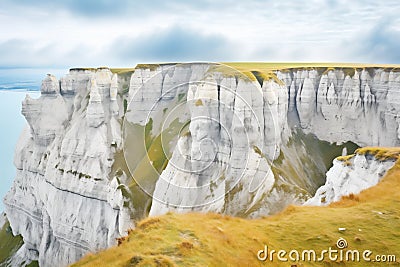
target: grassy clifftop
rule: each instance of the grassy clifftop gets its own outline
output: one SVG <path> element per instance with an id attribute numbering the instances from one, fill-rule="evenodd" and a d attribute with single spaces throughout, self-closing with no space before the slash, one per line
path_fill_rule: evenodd
<path id="1" fill-rule="evenodd" d="M 317 63 L 307 62 L 228 62 L 214 63 L 210 62 L 210 64 L 220 64 L 221 66 L 225 66 L 236 69 L 243 72 L 249 72 L 256 71 L 264 73 L 280 70 L 282 71 L 292 69 L 327 69 L 325 70 L 334 69 L 354 69 L 377 68 L 385 69 L 389 71 L 400 71 L 400 65 L 396 64 L 380 64 L 358 63 L 335 63 L 329 62 L 325 63 L 321 62 Z M 132 72 L 136 69 L 148 69 L 153 71 L 162 66 L 170 66 L 182 64 L 191 64 L 189 63 L 153 63 L 149 64 L 138 64 L 134 67 L 120 68 L 111 68 L 104 66 L 96 68 L 92 67 L 79 67 L 69 69 L 77 71 L 81 70 L 94 71 L 101 69 L 110 69 L 114 73 L 121 73 Z"/>
<path id="2" fill-rule="evenodd" d="M 119 240 L 120 245 L 96 254 L 88 255 L 73 266 L 292 266 L 345 266 L 400 266 L 400 159 L 386 175 L 378 185 L 362 192 L 358 195 L 352 195 L 326 207 L 300 207 L 290 206 L 282 213 L 267 218 L 248 220 L 215 214 L 171 214 L 146 219 L 140 222 L 135 230 L 130 231 L 128 236 Z M 336 249 L 336 241 L 341 237 L 347 240 L 349 250 L 372 251 L 371 259 L 378 255 L 396 255 L 396 261 L 391 263 L 364 262 L 361 258 L 361 262 L 331 261 L 327 257 L 321 262 L 304 261 L 296 262 L 279 262 L 275 256 L 274 261 L 261 262 L 257 258 L 257 252 L 268 245 L 269 249 L 290 251 L 294 249 L 300 251 L 310 249 L 319 252 L 330 247 Z"/>
<path id="3" fill-rule="evenodd" d="M 370 68 L 379 68 L 391 71 L 399 71 L 399 65 L 391 64 L 376 64 L 354 63 L 318 63 L 284 62 L 226 62 L 213 68 L 212 70 L 219 71 L 228 75 L 232 75 L 232 73 L 238 71 L 242 73 L 252 80 L 264 81 L 265 80 L 273 80 L 279 84 L 282 84 L 275 74 L 277 70 L 284 72 L 289 70 L 304 69 L 313 69 L 317 70 L 321 73 L 325 73 L 330 70 L 341 69 L 346 74 L 353 76 L 356 70 L 360 70 Z"/>
<path id="4" fill-rule="evenodd" d="M 276 71 L 283 71 L 283 72 L 295 69 L 313 69 L 317 70 L 321 73 L 325 73 L 330 70 L 339 69 L 343 70 L 346 75 L 354 76 L 355 70 L 359 70 L 370 68 L 384 69 L 388 71 L 400 71 L 400 65 L 392 64 L 378 64 L 356 63 L 329 63 L 295 62 L 223 62 L 219 63 L 210 63 L 210 72 L 219 72 L 227 76 L 235 76 L 260 82 L 261 85 L 264 80 L 273 80 L 279 84 L 283 85 L 283 82 L 278 79 L 276 75 Z M 130 75 L 138 69 L 146 69 L 154 71 L 163 66 L 172 66 L 182 64 L 191 64 L 189 63 L 154 63 L 150 64 L 138 64 L 134 67 L 128 68 L 110 68 L 106 67 L 92 68 L 91 67 L 75 68 L 69 70 L 82 71 L 95 71 L 101 69 L 110 69 L 111 72 L 121 75 Z"/>

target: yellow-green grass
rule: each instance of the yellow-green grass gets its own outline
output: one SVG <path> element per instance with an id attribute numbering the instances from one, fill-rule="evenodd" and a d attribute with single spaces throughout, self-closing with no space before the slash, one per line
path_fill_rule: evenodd
<path id="1" fill-rule="evenodd" d="M 337 160 L 342 161 L 347 161 L 351 159 L 356 155 L 354 154 L 349 154 L 351 155 L 340 156 L 336 158 Z"/>
<path id="2" fill-rule="evenodd" d="M 153 71 L 160 67 L 160 64 L 137 64 L 136 67 L 138 69 L 148 69 Z"/>
<path id="3" fill-rule="evenodd" d="M 371 155 L 378 159 L 382 161 L 386 160 L 391 159 L 397 160 L 400 156 L 400 147 L 364 147 L 356 150 L 355 153 L 363 155 Z"/>
<path id="4" fill-rule="evenodd" d="M 150 133 L 145 133 L 145 140 L 148 139 L 147 144 L 141 144 L 144 151 L 144 145 L 146 145 L 146 150 L 140 161 L 134 164 L 130 159 L 129 163 L 131 167 L 135 167 L 132 171 L 133 177 L 135 177 L 136 182 L 143 183 L 147 184 L 149 186 L 153 186 L 161 173 L 165 167 L 169 157 L 171 153 L 170 148 L 170 143 L 174 140 L 176 141 L 178 135 L 181 129 L 185 124 L 180 122 L 177 118 L 176 120 L 172 121 L 168 127 L 161 133 L 154 138 L 150 138 Z M 135 150 L 139 149 L 137 146 Z M 141 140 L 137 138 L 135 139 Z"/>
<path id="5" fill-rule="evenodd" d="M 316 207 L 290 206 L 284 211 L 276 215 L 259 219 L 249 220 L 214 214 L 201 214 L 197 213 L 179 214 L 170 213 L 163 216 L 148 218 L 140 222 L 135 230 L 130 231 L 128 236 L 120 240 L 120 245 L 99 253 L 88 255 L 72 266 L 291 266 L 291 264 L 298 266 L 400 266 L 400 159 L 386 175 L 378 185 L 368 189 L 355 196 L 344 197 L 341 201 L 332 204 L 327 207 Z M 282 263 L 277 261 L 276 256 L 274 262 L 260 262 L 255 254 L 266 245 L 271 249 L 289 251 L 293 249 L 301 251 L 307 249 L 314 249 L 317 253 L 330 247 L 335 248 L 336 241 L 341 237 L 348 241 L 348 250 L 369 250 L 373 252 L 371 258 L 379 254 L 396 255 L 396 262 L 389 264 L 367 263 L 362 260 L 358 262 L 332 262 L 326 257 L 324 262 L 290 262 Z M 338 228 L 346 228 L 341 232 Z"/>
<path id="6" fill-rule="evenodd" d="M 261 85 L 263 81 L 272 80 L 283 86 L 283 82 L 277 78 L 275 72 L 279 70 L 284 72 L 293 69 L 316 69 L 321 71 L 321 73 L 326 73 L 330 70 L 338 69 L 342 69 L 346 75 L 354 75 L 355 70 L 358 70 L 370 68 L 381 68 L 390 71 L 400 71 L 400 65 L 396 64 L 381 64 L 359 63 L 334 63 L 290 62 L 222 62 L 216 64 L 212 63 L 209 72 L 219 72 L 226 76 L 232 76 L 253 81 L 257 80 Z M 137 69 L 147 69 L 154 71 L 162 66 L 176 65 L 179 63 L 153 63 L 149 64 L 138 64 L 134 67 L 130 68 L 113 68 L 103 67 L 95 68 L 91 67 L 73 68 L 69 70 L 79 70 L 96 71 L 100 69 L 110 69 L 111 73 L 124 74 L 128 74 L 132 73 Z"/>
<path id="7" fill-rule="evenodd" d="M 370 68 L 377 68 L 397 70 L 400 68 L 400 64 L 384 64 L 362 63 L 349 63 L 319 62 L 222 62 L 216 64 L 221 64 L 237 69 L 241 71 L 246 71 L 259 70 L 264 72 L 269 71 L 304 68 L 304 69 L 311 68 L 325 68 L 329 70 L 333 70 L 336 68 L 355 68 L 359 69 Z M 110 68 L 106 66 L 98 67 L 83 67 L 71 68 L 71 70 L 82 70 L 95 71 L 99 69 L 109 69 L 115 72 L 123 72 L 132 71 L 136 69 L 147 69 L 154 70 L 161 66 L 168 65 L 176 65 L 180 63 L 151 63 L 149 64 L 138 64 L 134 67 L 120 68 Z M 181 63 L 184 64 L 191 64 L 189 63 Z"/>
<path id="8" fill-rule="evenodd" d="M 133 72 L 135 71 L 135 68 L 110 68 L 110 71 L 113 73 L 117 74 L 121 74 Z"/>
<path id="9" fill-rule="evenodd" d="M 135 68 L 111 68 L 104 66 L 102 67 L 97 67 L 99 68 L 91 67 L 84 67 L 70 68 L 70 71 L 88 71 L 95 72 L 98 70 L 105 69 L 109 69 L 112 73 L 121 74 L 132 72 L 134 72 Z"/>
<path id="10" fill-rule="evenodd" d="M 145 127 L 137 124 L 132 124 L 126 121 L 124 123 L 124 140 L 124 151 L 118 151 L 115 155 L 115 159 L 111 171 L 111 176 L 117 175 L 121 169 L 129 178 L 128 186 L 132 193 L 130 197 L 134 210 L 132 216 L 135 220 L 144 218 L 147 214 L 151 199 L 149 195 L 153 192 L 156 182 L 162 172 L 168 163 L 168 157 L 171 156 L 171 143 L 176 142 L 178 137 L 185 133 L 181 131 L 187 123 L 183 123 L 176 119 L 169 124 L 160 134 L 153 134 L 153 121 L 151 118 Z"/>
<path id="11" fill-rule="evenodd" d="M 153 71 L 160 67 L 160 66 L 167 65 L 173 65 L 177 63 L 155 63 L 153 64 L 138 64 L 134 67 L 118 68 L 111 68 L 106 66 L 98 67 L 82 67 L 70 68 L 70 71 L 90 71 L 95 72 L 98 70 L 105 69 L 109 69 L 112 73 L 119 74 L 125 74 L 132 73 L 137 69 L 148 69 Z"/>
<path id="12" fill-rule="evenodd" d="M 275 72 L 279 70 L 282 71 L 286 71 L 292 69 L 318 69 L 323 73 L 336 68 L 341 69 L 347 74 L 353 76 L 356 69 L 376 68 L 380 68 L 394 71 L 398 71 L 400 65 L 392 64 L 379 64 L 357 63 L 318 63 L 296 62 L 225 62 L 210 69 L 212 71 L 219 71 L 228 76 L 237 76 L 236 70 L 240 72 L 252 81 L 259 80 L 273 80 L 279 84 L 283 83 L 276 77 Z M 233 68 L 230 71 L 229 68 Z"/>
<path id="13" fill-rule="evenodd" d="M 344 156 L 340 156 L 336 158 L 337 160 L 342 161 L 344 165 L 348 166 L 352 164 L 350 160 L 357 154 L 362 155 L 370 155 L 381 161 L 390 160 L 395 160 L 399 159 L 400 155 L 400 147 L 362 147 L 364 148 L 360 148 L 356 149 L 354 154 L 352 154 Z"/>
<path id="14" fill-rule="evenodd" d="M 23 245 L 23 241 L 21 236 L 13 236 L 11 230 L 9 222 L 7 221 L 4 225 L 0 226 L 1 227 L 0 232 L 0 266 L 10 257 Z"/>
<path id="15" fill-rule="evenodd" d="M 170 62 L 172 63 L 157 63 L 141 64 L 137 64 L 135 68 L 136 69 L 148 69 L 152 71 L 153 71 L 159 68 L 159 67 L 166 66 L 170 66 L 177 65 L 180 63 L 176 63 Z M 186 63 L 181 63 L 184 64 Z"/>
<path id="16" fill-rule="evenodd" d="M 399 71 L 400 65 L 398 64 L 380 64 L 358 63 L 322 63 L 300 62 L 224 62 L 223 64 L 236 69 L 240 71 L 246 72 L 251 71 L 259 71 L 263 73 L 268 73 L 272 71 L 276 71 L 280 70 L 283 71 L 293 69 L 319 69 L 321 68 L 326 70 L 343 69 L 356 69 L 377 68 L 381 68 L 387 70 Z"/>
<path id="17" fill-rule="evenodd" d="M 218 72 L 222 74 L 226 77 L 235 77 L 243 79 L 248 79 L 251 81 L 257 81 L 261 83 L 265 80 L 273 80 L 279 84 L 283 84 L 283 82 L 277 78 L 276 74 L 273 71 L 273 69 L 268 69 L 260 67 L 259 68 L 259 64 L 248 64 L 242 63 L 244 64 L 234 63 L 225 63 L 221 64 L 213 65 L 209 68 L 208 72 Z"/>

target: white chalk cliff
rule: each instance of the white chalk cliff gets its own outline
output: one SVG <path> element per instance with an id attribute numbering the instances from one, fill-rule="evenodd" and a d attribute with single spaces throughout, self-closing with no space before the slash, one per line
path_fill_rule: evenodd
<path id="1" fill-rule="evenodd" d="M 395 164 L 395 159 L 382 161 L 378 160 L 373 155 L 364 155 L 356 154 L 354 157 L 345 162 L 334 159 L 333 166 L 327 173 L 326 176 L 326 183 L 318 189 L 315 195 L 306 201 L 304 205 L 323 206 L 327 205 L 333 202 L 339 201 L 343 196 L 347 196 L 351 194 L 358 194 L 363 190 L 371 187 L 377 184 L 390 168 Z"/>
<path id="2" fill-rule="evenodd" d="M 112 135 L 121 128 L 114 129 L 113 100 L 110 96 L 110 89 L 114 87 L 116 82 L 109 70 L 100 70 L 95 73 L 84 71 L 72 71 L 59 82 L 54 76 L 49 75 L 43 82 L 39 99 L 26 98 L 23 103 L 22 112 L 29 124 L 22 134 L 16 148 L 14 162 L 17 172 L 13 186 L 4 199 L 7 217 L 15 234 L 22 234 L 24 243 L 17 256 L 10 262 L 10 266 L 17 266 L 23 261 L 38 260 L 41 266 L 64 266 L 78 259 L 89 251 L 95 251 L 115 244 L 115 238 L 123 234 L 130 227 L 129 206 L 125 205 L 118 179 L 109 175 L 113 161 L 114 147 L 110 145 L 120 143 L 120 134 Z"/>
<path id="3" fill-rule="evenodd" d="M 148 214 L 155 215 L 171 211 L 211 211 L 247 217 L 255 217 L 274 213 L 291 203 L 303 204 L 325 181 L 324 174 L 329 166 L 324 157 L 328 149 L 341 149 L 350 141 L 359 146 L 400 146 L 400 73 L 377 68 L 360 69 L 352 72 L 338 68 L 321 70 L 291 69 L 275 72 L 276 78 L 262 81 L 248 78 L 244 75 L 227 67 L 214 64 L 199 63 L 176 65 L 142 65 L 131 71 L 115 74 L 107 68 L 93 70 L 73 69 L 60 80 L 50 75 L 43 81 L 40 99 L 26 98 L 22 106 L 22 113 L 29 124 L 22 134 L 16 148 L 14 161 L 17 171 L 14 183 L 4 200 L 6 214 L 14 234 L 22 234 L 25 243 L 8 264 L 13 266 L 36 259 L 41 266 L 66 266 L 91 251 L 97 251 L 115 244 L 117 238 L 134 226 L 132 221 Z M 367 158 L 364 169 L 385 171 L 390 165 L 376 166 Z M 328 178 L 326 187 L 338 172 L 339 163 L 335 161 Z M 335 192 L 327 197 L 333 201 L 342 193 Z"/>

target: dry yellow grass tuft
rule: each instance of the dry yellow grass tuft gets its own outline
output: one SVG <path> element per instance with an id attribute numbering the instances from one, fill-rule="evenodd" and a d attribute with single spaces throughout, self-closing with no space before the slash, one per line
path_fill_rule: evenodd
<path id="1" fill-rule="evenodd" d="M 336 158 L 337 160 L 342 161 L 345 166 L 349 166 L 351 165 L 351 161 L 350 161 L 356 154 L 363 155 L 370 155 L 376 158 L 377 160 L 382 161 L 391 160 L 395 160 L 399 159 L 400 155 L 400 147 L 363 147 L 363 148 L 356 149 L 355 154 L 352 154 L 344 156 L 340 156 Z"/>
<path id="2" fill-rule="evenodd" d="M 363 191 L 357 195 L 350 195 L 337 202 L 325 207 L 314 207 L 290 206 L 284 211 L 276 215 L 259 219 L 249 220 L 216 214 L 201 214 L 197 213 L 179 214 L 169 213 L 163 216 L 148 218 L 138 223 L 137 228 L 131 231 L 128 237 L 124 239 L 118 247 L 114 247 L 96 254 L 90 254 L 72 266 L 258 266 L 262 265 L 279 266 L 289 266 L 293 264 L 299 266 L 321 266 L 321 262 L 260 262 L 255 254 L 266 245 L 271 249 L 289 251 L 293 249 L 299 250 L 312 249 L 319 251 L 330 247 L 335 248 L 336 241 L 341 237 L 347 240 L 349 249 L 356 249 L 362 251 L 367 249 L 372 251 L 374 256 L 378 254 L 397 254 L 397 261 L 391 264 L 395 266 L 400 266 L 400 159 L 386 175 L 378 185 Z M 362 261 L 358 262 L 331 262 L 325 258 L 325 266 L 376 266 Z M 385 156 L 396 156 L 395 149 L 362 149 L 357 153 L 373 153 Z M 346 228 L 342 233 L 338 228 Z"/>
<path id="3" fill-rule="evenodd" d="M 382 161 L 391 159 L 396 160 L 400 157 L 400 147 L 362 147 L 364 148 L 360 148 L 355 151 L 356 154 L 365 155 L 371 155 L 378 159 Z"/>
<path id="4" fill-rule="evenodd" d="M 137 227 L 141 229 L 147 229 L 151 227 L 157 227 L 157 224 L 160 223 L 160 219 L 155 217 L 150 217 L 143 220 L 137 224 Z"/>
<path id="5" fill-rule="evenodd" d="M 201 100 L 200 98 L 195 101 L 195 106 L 203 106 L 202 98 Z"/>
<path id="6" fill-rule="evenodd" d="M 354 154 L 349 154 L 351 155 L 341 156 L 337 157 L 336 159 L 340 161 L 347 161 L 351 159 L 356 155 Z"/>

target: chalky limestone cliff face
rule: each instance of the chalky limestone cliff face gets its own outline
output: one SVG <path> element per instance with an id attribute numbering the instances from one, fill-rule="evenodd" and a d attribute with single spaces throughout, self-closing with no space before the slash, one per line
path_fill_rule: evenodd
<path id="1" fill-rule="evenodd" d="M 39 99 L 26 98 L 22 105 L 22 112 L 29 124 L 22 134 L 16 148 L 14 163 L 17 169 L 14 185 L 4 199 L 7 217 L 15 234 L 22 234 L 25 243 L 9 264 L 19 266 L 31 260 L 38 260 L 41 266 L 64 266 L 78 259 L 89 251 L 95 251 L 114 244 L 116 238 L 130 227 L 129 206 L 125 205 L 118 179 L 109 178 L 115 148 L 111 144 L 121 144 L 120 127 L 116 120 L 118 105 L 116 101 L 116 93 L 117 79 L 107 70 L 100 70 L 95 73 L 84 71 L 72 71 L 59 82 L 54 76 L 49 75 L 43 82 Z"/>
<path id="2" fill-rule="evenodd" d="M 365 155 L 361 154 L 356 154 L 347 160 L 343 161 L 335 159 L 333 163 L 333 167 L 326 174 L 327 178 L 325 184 L 319 188 L 314 196 L 306 201 L 305 205 L 325 206 L 333 202 L 338 201 L 344 196 L 348 196 L 352 194 L 357 194 L 366 189 L 376 185 L 389 169 L 393 167 L 395 163 L 395 159 L 380 160 L 370 154 Z"/>
<path id="3" fill-rule="evenodd" d="M 89 251 L 95 251 L 115 244 L 115 238 L 125 234 L 127 229 L 133 226 L 131 221 L 146 215 L 162 214 L 168 211 L 212 211 L 247 217 L 255 217 L 277 212 L 290 203 L 305 203 L 325 181 L 324 175 L 334 157 L 340 155 L 342 149 L 353 150 L 359 145 L 398 146 L 400 142 L 400 73 L 379 68 L 352 69 L 330 68 L 291 69 L 274 71 L 267 76 L 255 71 L 244 74 L 229 67 L 217 64 L 141 65 L 134 70 L 114 71 L 104 68 L 93 70 L 74 69 L 59 81 L 51 74 L 43 81 L 41 98 L 24 100 L 22 112 L 29 124 L 21 136 L 16 148 L 15 161 L 17 172 L 14 184 L 4 200 L 7 217 L 14 233 L 23 235 L 24 244 L 9 262 L 12 266 L 38 259 L 40 266 L 63 266 L 75 261 Z"/>

